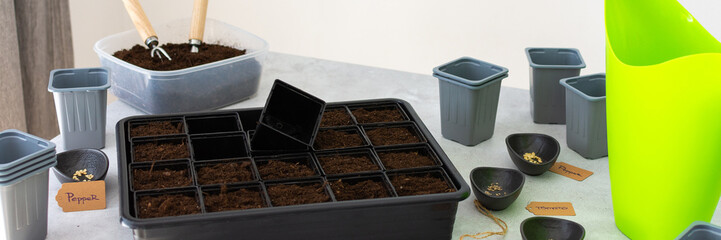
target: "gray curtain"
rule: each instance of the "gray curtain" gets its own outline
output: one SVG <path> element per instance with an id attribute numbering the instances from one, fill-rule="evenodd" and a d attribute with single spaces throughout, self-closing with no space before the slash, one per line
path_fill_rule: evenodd
<path id="1" fill-rule="evenodd" d="M 70 18 L 68 0 L 0 0 L 0 57 L 0 130 L 13 128 L 28 132 L 43 138 L 49 139 L 59 134 L 58 126 L 52 94 L 47 91 L 49 72 L 57 68 L 73 68 L 73 55 Z"/>

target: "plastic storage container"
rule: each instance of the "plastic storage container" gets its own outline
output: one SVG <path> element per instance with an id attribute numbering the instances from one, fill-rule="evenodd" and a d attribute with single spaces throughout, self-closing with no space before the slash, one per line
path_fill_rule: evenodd
<path id="1" fill-rule="evenodd" d="M 579 76 L 580 70 L 586 66 L 578 50 L 571 48 L 526 48 L 526 53 L 530 67 L 530 76 L 531 112 L 534 122 L 539 123 L 545 123 L 564 124 L 566 120 L 565 113 L 565 92 L 563 87 L 559 83 L 559 79 Z"/>
<path id="2" fill-rule="evenodd" d="M 247 50 L 246 54 L 224 60 L 184 69 L 169 71 L 155 71 L 141 68 L 121 60 L 111 55 L 116 51 L 130 48 L 137 44 L 142 44 L 135 29 L 109 36 L 96 42 L 94 49 L 98 55 L 102 66 L 110 69 L 112 86 L 109 90 L 122 101 L 143 111 L 151 114 L 208 110 L 216 109 L 250 98 L 257 90 L 268 45 L 264 40 L 252 34 L 230 25 L 211 19 L 207 19 L 205 27 L 204 41 L 210 43 L 218 43 L 224 45 Z M 185 19 L 166 24 L 154 26 L 163 43 L 184 43 L 188 41 L 187 29 L 190 24 L 190 19 Z"/>
<path id="3" fill-rule="evenodd" d="M 107 90 L 110 86 L 108 69 L 103 68 L 83 68 L 79 69 L 56 69 L 51 71 L 48 90 L 53 93 L 60 130 L 64 145 L 64 150 L 69 150 L 83 148 L 104 148 L 105 144 L 106 111 L 107 99 Z"/>
<path id="4" fill-rule="evenodd" d="M 470 146 L 475 145 L 492 137 L 494 129 L 501 84 L 501 80 L 508 76 L 508 69 L 469 57 L 463 57 L 433 69 L 433 76 L 439 79 L 440 102 L 442 135 L 446 138 Z"/>
<path id="5" fill-rule="evenodd" d="M 604 73 L 561 79 L 560 84 L 566 88 L 566 136 L 568 147 L 577 152 L 582 156 L 589 159 L 593 159 L 608 156 L 607 145 L 606 116 L 605 74 Z"/>
<path id="6" fill-rule="evenodd" d="M 695 221 L 675 239 L 678 240 L 721 240 L 721 228 L 717 226 L 701 221 Z"/>
<path id="7" fill-rule="evenodd" d="M 15 130 L 8 130 L 0 132 L 0 172 L 0 210 L 3 214 L 0 224 L 3 239 L 45 239 L 47 232 L 48 180 L 48 169 L 56 165 L 55 147 L 53 143 L 29 134 Z"/>
<path id="8" fill-rule="evenodd" d="M 262 108 L 219 111 L 178 115 L 140 116 L 123 119 L 117 123 L 121 223 L 132 229 L 135 239 L 227 239 L 240 237 L 252 239 L 451 239 L 458 202 L 469 196 L 469 187 L 408 103 L 395 99 L 384 99 L 351 102 L 329 103 L 328 108 L 366 109 L 388 109 L 394 105 L 406 118 L 399 122 L 389 123 L 358 123 L 356 116 L 352 116 L 352 126 L 324 128 L 320 131 L 353 129 L 366 145 L 328 150 L 303 150 L 294 153 L 278 152 L 284 155 L 276 155 L 263 150 L 261 155 L 246 141 L 233 141 L 249 150 L 247 157 L 237 157 L 221 161 L 195 157 L 208 149 L 226 152 L 212 146 L 198 146 L 194 139 L 210 136 L 217 137 L 251 135 Z M 139 163 L 133 163 L 133 150 L 138 144 L 164 140 L 171 137 L 185 139 L 192 154 L 189 159 L 164 160 L 156 162 L 155 169 L 161 169 L 160 165 L 169 164 L 189 166 L 192 186 L 154 190 L 131 190 L 131 169 Z M 197 183 L 199 168 L 212 164 L 230 161 L 243 162 L 252 174 L 241 182 L 228 184 L 228 190 L 245 189 L 259 193 L 261 208 L 216 212 L 211 211 L 206 204 L 208 195 L 218 192 L 219 184 L 204 185 Z M 235 115 L 241 127 L 235 131 L 194 133 L 186 132 L 165 136 L 129 137 L 130 127 L 153 121 L 183 120 L 190 127 L 188 120 L 192 118 Z M 153 197 L 164 194 L 185 196 L 195 200 L 199 207 L 198 214 L 152 218 L 139 218 L 137 199 L 148 196 Z M 286 206 L 279 206 L 267 189 L 288 184 L 306 185 L 319 184 L 327 182 L 318 189 L 329 198 L 327 202 Z M 351 183 L 366 179 L 381 183 L 388 196 L 384 198 L 353 200 L 339 200 L 334 186 L 339 181 Z M 451 192 L 411 196 L 404 196 L 394 181 L 409 175 L 418 176 L 431 176 L 435 179 L 446 183 Z M 366 139 L 371 131 L 380 127 L 412 126 L 418 130 L 419 137 L 415 143 L 378 146 Z M 368 158 L 374 169 L 342 174 L 330 174 L 324 162 L 317 159 L 337 154 Z M 270 160 L 287 161 L 313 169 L 307 176 L 282 179 L 265 177 L 260 169 Z M 434 160 L 427 166 L 419 166 L 396 169 L 390 169 L 377 159 L 385 153 L 416 152 Z M 319 133 L 315 143 L 321 138 Z"/>

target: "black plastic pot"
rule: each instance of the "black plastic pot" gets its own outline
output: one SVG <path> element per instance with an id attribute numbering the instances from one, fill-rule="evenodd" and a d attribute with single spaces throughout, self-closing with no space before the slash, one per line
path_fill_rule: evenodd
<path id="1" fill-rule="evenodd" d="M 254 137 L 251 141 L 254 147 L 258 148 L 275 150 L 292 149 L 297 149 L 296 144 L 281 145 L 271 143 L 284 138 L 289 138 L 282 141 L 295 141 L 309 147 L 313 145 L 314 138 L 318 128 L 326 105 L 324 101 L 318 98 L 292 86 L 280 80 L 275 81 L 260 118 Z"/>
<path id="2" fill-rule="evenodd" d="M 409 104 L 399 99 L 381 99 L 361 101 L 332 103 L 327 106 L 352 109 L 379 106 L 397 106 L 405 120 L 400 122 L 359 124 L 338 129 L 355 129 L 367 144 L 353 148 L 316 151 L 308 147 L 271 149 L 257 146 L 251 142 L 259 139 L 257 131 L 265 131 L 263 122 L 256 122 L 260 108 L 168 115 L 150 115 L 130 117 L 119 121 L 116 127 L 118 148 L 118 169 L 120 188 L 120 212 L 122 224 L 132 229 L 135 239 L 232 239 L 240 237 L 246 239 L 451 239 L 458 202 L 468 197 L 470 192 L 469 187 Z M 260 176 L 254 181 L 228 184 L 228 191 L 246 186 L 252 186 L 260 191 L 267 205 L 261 208 L 216 212 L 208 212 L 204 204 L 205 193 L 218 192 L 221 184 L 199 185 L 196 180 L 196 166 L 222 159 L 249 159 L 252 163 L 253 172 L 258 173 L 258 166 L 270 159 L 294 161 L 297 156 L 304 156 L 305 163 L 315 167 L 316 175 L 303 178 L 265 180 Z M 133 163 L 132 146 L 140 142 L 156 141 L 160 139 L 186 142 L 191 153 L 190 160 L 172 160 L 156 161 L 155 166 L 185 161 L 190 167 L 194 185 L 189 187 L 136 191 L 131 188 L 131 169 L 137 165 L 144 167 L 152 163 Z M 151 218 L 138 218 L 136 196 L 164 194 L 169 192 L 179 192 L 197 197 L 201 212 L 197 214 Z M 267 191 L 268 187 L 280 184 L 311 183 L 321 183 L 330 197 L 330 202 L 285 206 L 275 206 Z M 331 153 L 358 153 L 369 154 L 380 169 L 374 171 L 327 175 L 319 165 L 317 157 Z M 365 179 L 382 182 L 390 193 L 389 197 L 338 201 L 333 192 L 332 182 L 337 180 L 354 182 Z M 400 197 L 391 181 L 394 177 L 407 175 L 416 176 L 432 176 L 448 184 L 448 192 Z M 387 169 L 378 159 L 377 152 L 402 151 L 417 150 L 430 156 L 437 164 L 406 169 Z M 366 130 L 380 127 L 407 127 L 422 140 L 418 143 L 381 146 L 370 145 L 365 134 Z M 186 132 L 169 136 L 153 136 L 138 138 L 130 138 L 128 129 L 131 125 L 158 119 L 182 119 Z M 239 132 L 224 128 L 219 132 L 189 131 L 194 121 L 204 121 L 217 118 L 223 121 L 234 119 L 238 120 Z M 295 147 L 307 145 L 288 137 Z M 285 136 L 291 136 L 282 132 L 272 131 Z M 318 120 L 323 109 L 319 109 Z M 228 123 L 223 126 L 234 126 Z"/>

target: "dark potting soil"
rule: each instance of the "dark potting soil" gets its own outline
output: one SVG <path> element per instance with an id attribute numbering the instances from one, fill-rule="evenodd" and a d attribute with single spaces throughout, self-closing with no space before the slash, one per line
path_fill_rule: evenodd
<path id="1" fill-rule="evenodd" d="M 243 188 L 241 189 L 228 191 L 226 185 L 222 185 L 220 192 L 211 194 L 204 193 L 204 202 L 207 212 L 215 212 L 257 208 L 261 208 L 265 205 L 259 191 L 256 189 L 251 189 Z"/>
<path id="2" fill-rule="evenodd" d="M 197 178 L 198 184 L 204 185 L 206 184 L 229 183 L 249 181 L 253 180 L 252 170 L 250 169 L 251 163 L 246 161 L 242 162 L 237 162 L 221 163 L 213 165 L 201 167 L 197 169 Z"/>
<path id="3" fill-rule="evenodd" d="M 342 201 L 348 200 L 363 199 L 384 198 L 389 197 L 388 191 L 387 191 L 382 182 L 374 181 L 369 179 L 355 183 L 350 183 L 340 180 L 330 183 L 337 200 Z"/>
<path id="4" fill-rule="evenodd" d="M 141 162 L 162 160 L 175 159 L 189 158 L 189 152 L 187 146 L 185 142 L 177 143 L 152 143 L 146 143 L 135 145 L 133 152 L 134 156 L 133 162 Z"/>
<path id="5" fill-rule="evenodd" d="M 345 109 L 335 109 L 333 110 L 329 110 L 324 112 L 321 119 L 320 127 L 343 126 L 353 125 L 350 115 L 348 115 Z"/>
<path id="6" fill-rule="evenodd" d="M 372 144 L 377 145 L 393 145 L 400 144 L 415 143 L 420 142 L 419 137 L 415 135 L 412 131 L 405 127 L 393 127 L 389 128 L 377 128 L 366 131 L 367 134 Z"/>
<path id="7" fill-rule="evenodd" d="M 374 164 L 371 159 L 367 156 L 338 155 L 330 155 L 324 156 L 317 157 L 322 167 L 326 174 L 333 174 L 350 173 L 367 171 L 380 170 L 378 166 Z"/>
<path id="8" fill-rule="evenodd" d="M 319 131 L 317 135 L 314 143 L 314 147 L 319 150 L 341 148 L 346 148 L 358 146 L 363 146 L 363 141 L 361 136 L 354 132 L 345 132 L 333 130 L 323 130 Z"/>
<path id="9" fill-rule="evenodd" d="M 325 191 L 323 185 L 319 183 L 300 185 L 295 184 L 283 185 L 274 185 L 267 188 L 267 191 L 271 201 L 274 206 L 283 206 L 304 204 L 324 202 L 330 201 L 330 198 Z"/>
<path id="10" fill-rule="evenodd" d="M 395 122 L 404 120 L 401 114 L 398 109 L 377 109 L 369 110 L 362 108 L 352 110 L 352 114 L 356 117 L 356 120 L 360 123 L 368 123 L 389 122 Z"/>
<path id="11" fill-rule="evenodd" d="M 156 56 L 152 57 L 150 55 L 151 50 L 141 45 L 136 45 L 129 49 L 125 49 L 115 52 L 113 56 L 129 63 L 148 70 L 167 71 L 182 69 L 222 60 L 246 54 L 246 50 L 241 50 L 226 46 L 215 44 L 208 44 L 204 43 L 200 45 L 198 53 L 190 53 L 191 46 L 187 43 L 176 44 L 170 43 L 159 46 L 164 49 L 173 60 L 169 60 L 164 57 L 161 59 Z"/>
<path id="12" fill-rule="evenodd" d="M 143 125 L 139 125 L 134 127 L 130 130 L 130 137 L 152 136 L 161 135 L 179 134 L 184 132 L 182 122 L 173 123 L 169 121 L 159 121 L 155 122 L 151 122 Z"/>
<path id="13" fill-rule="evenodd" d="M 258 165 L 258 170 L 260 174 L 262 179 L 266 180 L 279 179 L 290 178 L 307 177 L 317 175 L 311 168 L 306 165 L 301 163 L 280 161 L 273 160 L 269 160 L 266 164 Z"/>
<path id="14" fill-rule="evenodd" d="M 201 212 L 200 207 L 196 198 L 181 194 L 173 194 L 171 195 L 141 196 L 137 202 L 139 211 L 138 216 L 140 218 L 152 218 L 168 216 L 175 216 L 191 214 L 197 214 Z"/>
<path id="15" fill-rule="evenodd" d="M 448 185 L 444 179 L 428 174 L 425 175 L 401 175 L 393 176 L 390 180 L 399 196 L 418 195 L 451 192 L 456 191 Z"/>
<path id="16" fill-rule="evenodd" d="M 189 176 L 187 169 L 177 170 L 162 168 L 156 168 L 152 169 L 133 169 L 133 186 L 135 190 L 159 189 L 187 186 L 192 185 L 192 180 Z"/>
<path id="17" fill-rule="evenodd" d="M 388 152 L 378 153 L 379 158 L 383 164 L 387 169 L 401 169 L 436 165 L 436 163 L 428 156 L 420 154 L 416 151 L 410 151 L 406 152 Z"/>

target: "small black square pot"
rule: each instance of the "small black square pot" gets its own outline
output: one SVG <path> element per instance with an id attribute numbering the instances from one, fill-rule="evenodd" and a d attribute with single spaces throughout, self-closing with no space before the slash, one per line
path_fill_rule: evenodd
<path id="1" fill-rule="evenodd" d="M 388 198 L 397 196 L 394 191 L 393 191 L 389 181 L 382 175 L 372 175 L 370 176 L 342 177 L 331 178 L 327 179 L 331 189 L 337 201 L 343 201 L 358 200 L 380 198 Z M 341 193 L 346 190 L 342 188 L 341 183 L 350 184 L 348 185 L 355 186 L 358 184 L 362 184 L 369 180 L 384 187 L 381 192 L 371 193 L 365 193 L 368 195 L 355 195 L 350 199 L 346 199 L 340 196 L 345 196 Z"/>
<path id="2" fill-rule="evenodd" d="M 202 196 L 205 210 L 209 213 L 214 212 L 220 212 L 240 210 L 258 208 L 264 208 L 270 206 L 267 198 L 261 185 L 257 183 L 252 184 L 241 184 L 219 185 L 213 185 L 201 187 Z M 249 194 L 253 194 L 246 197 L 256 198 L 260 204 L 256 206 L 242 206 L 243 202 L 231 202 L 232 206 L 226 206 L 222 207 L 214 206 L 209 206 L 215 202 L 211 200 L 211 196 L 221 194 L 224 186 L 225 186 L 225 194 L 232 194 L 236 193 L 242 189 L 249 191 Z"/>
<path id="3" fill-rule="evenodd" d="M 315 154 L 318 161 L 320 167 L 326 175 L 358 174 L 365 173 L 374 172 L 378 172 L 382 170 L 380 165 L 370 149 L 357 149 L 355 150 L 344 150 L 332 151 L 318 152 Z M 328 166 L 329 164 L 324 161 L 326 158 L 335 157 L 342 157 L 345 156 L 359 158 L 363 158 L 366 160 L 360 160 L 372 164 L 375 168 L 359 171 L 336 172 L 329 170 Z"/>
<path id="4" fill-rule="evenodd" d="M 140 216 L 142 211 L 147 208 L 159 208 L 160 206 L 149 205 L 151 206 L 139 204 L 144 197 L 158 197 L 164 195 L 179 195 L 192 197 L 197 202 L 197 208 L 192 208 L 188 209 L 180 206 L 176 204 L 167 204 L 163 207 L 170 208 L 180 208 L 184 210 L 197 211 L 196 213 L 185 214 L 181 215 L 158 217 L 164 219 L 176 219 L 180 217 L 187 218 L 192 218 L 189 216 L 200 214 L 204 212 L 202 207 L 203 205 L 198 193 L 196 187 L 187 187 L 189 188 L 175 189 L 171 190 L 151 191 L 135 192 L 135 200 L 133 205 L 135 212 L 134 211 L 135 217 L 140 219 L 144 218 L 146 219 L 151 217 Z"/>
<path id="5" fill-rule="evenodd" d="M 246 138 L 244 133 L 235 133 L 237 134 L 227 135 L 228 134 L 210 136 L 206 135 L 200 136 L 195 136 L 191 137 L 191 141 L 193 152 L 193 159 L 197 161 L 219 159 L 248 157 L 248 149 L 246 145 Z"/>
<path id="6" fill-rule="evenodd" d="M 315 135 L 320 124 L 321 117 L 326 103 L 322 100 L 312 95 L 290 85 L 280 80 L 275 80 L 263 111 L 261 115 L 260 122 L 269 127 L 308 146 L 312 146 Z M 256 130 L 256 136 L 266 134 L 266 132 Z"/>
<path id="7" fill-rule="evenodd" d="M 258 157 L 254 158 L 255 164 L 258 170 L 258 173 L 261 181 L 285 181 L 320 177 L 322 173 L 310 153 L 305 153 L 301 154 L 294 154 L 284 155 L 268 156 Z M 290 177 L 267 177 L 262 170 L 267 163 L 271 160 L 288 163 L 306 166 L 313 171 L 313 175 L 306 176 Z"/>
<path id="8" fill-rule="evenodd" d="M 229 115 L 215 116 L 207 117 L 187 117 L 186 120 L 187 125 L 189 134 L 193 135 L 202 134 L 217 133 L 234 132 L 238 132 L 242 130 L 238 117 L 234 113 Z"/>

